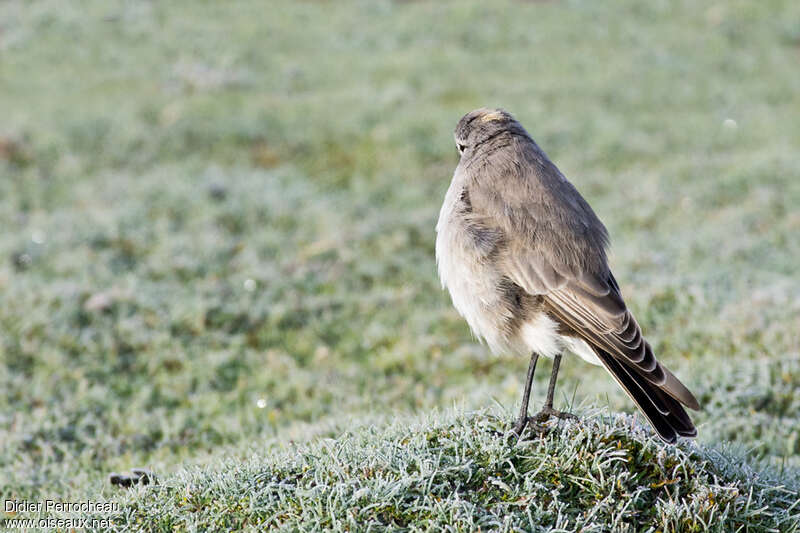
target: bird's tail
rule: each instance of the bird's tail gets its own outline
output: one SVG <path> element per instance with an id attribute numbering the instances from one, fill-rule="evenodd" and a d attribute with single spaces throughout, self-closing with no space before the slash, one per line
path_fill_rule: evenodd
<path id="1" fill-rule="evenodd" d="M 609 353 L 601 349 L 594 347 L 598 357 L 606 368 L 629 395 L 649 421 L 661 438 L 668 443 L 675 443 L 678 436 L 693 437 L 697 436 L 697 430 L 681 403 L 660 387 L 652 383 Z"/>

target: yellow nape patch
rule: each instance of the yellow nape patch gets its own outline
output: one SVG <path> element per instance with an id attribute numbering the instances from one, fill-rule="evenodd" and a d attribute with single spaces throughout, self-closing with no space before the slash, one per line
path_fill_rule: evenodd
<path id="1" fill-rule="evenodd" d="M 502 113 L 498 111 L 493 111 L 495 112 L 490 112 L 482 116 L 480 120 L 483 123 L 496 120 L 500 120 L 504 117 Z"/>

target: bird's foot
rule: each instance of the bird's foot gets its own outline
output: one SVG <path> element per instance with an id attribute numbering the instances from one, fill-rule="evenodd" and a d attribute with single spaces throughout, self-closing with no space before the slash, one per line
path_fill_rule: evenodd
<path id="1" fill-rule="evenodd" d="M 518 419 L 515 424 L 511 431 L 511 434 L 515 435 L 519 438 L 528 424 L 531 420 L 532 422 L 531 417 L 526 417 Z"/>
<path id="2" fill-rule="evenodd" d="M 571 413 L 556 410 L 548 406 L 544 406 L 538 413 L 531 417 L 527 417 L 533 421 L 540 424 L 546 422 L 552 417 L 556 417 L 563 420 L 578 420 L 577 416 Z"/>
<path id="3" fill-rule="evenodd" d="M 571 413 L 556 410 L 551 407 L 545 406 L 539 412 L 532 416 L 527 416 L 523 418 L 517 419 L 514 426 L 509 434 L 520 438 L 527 427 L 530 427 L 532 430 L 541 435 L 547 432 L 547 428 L 544 423 L 548 421 L 552 416 L 564 420 L 578 420 L 577 416 Z"/>
<path id="4" fill-rule="evenodd" d="M 531 430 L 541 436 L 546 432 L 546 428 L 538 422 L 538 421 L 535 417 L 527 416 L 521 419 L 517 419 L 514 426 L 511 431 L 507 436 L 513 436 L 520 440 L 526 428 L 531 428 Z"/>

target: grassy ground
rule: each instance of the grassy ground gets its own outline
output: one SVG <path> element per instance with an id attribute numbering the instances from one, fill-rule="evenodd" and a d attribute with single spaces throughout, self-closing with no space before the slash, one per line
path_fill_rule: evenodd
<path id="1" fill-rule="evenodd" d="M 666 447 L 634 427 L 635 419 L 601 417 L 599 413 L 585 413 L 582 421 L 522 442 L 507 436 L 511 428 L 507 413 L 437 413 L 415 420 L 395 420 L 382 430 L 370 424 L 338 429 L 334 438 L 318 438 L 315 443 L 265 455 L 263 447 L 211 467 L 186 469 L 155 489 L 134 491 L 116 522 L 121 526 L 147 525 L 146 529 L 159 532 L 206 527 L 224 530 L 281 528 L 287 530 L 375 530 L 388 526 L 428 531 L 457 530 L 464 531 L 487 530 L 520 531 L 549 528 L 562 532 L 624 530 L 634 525 L 657 524 L 666 531 L 793 531 L 800 520 L 799 490 L 771 472 L 756 472 L 743 465 L 738 455 L 690 446 Z"/>
<path id="2" fill-rule="evenodd" d="M 515 465 L 528 451 L 502 451 L 483 429 L 494 417 L 462 414 L 493 405 L 507 418 L 518 400 L 527 361 L 490 355 L 472 339 L 435 278 L 433 226 L 456 160 L 451 131 L 462 114 L 479 106 L 502 106 L 515 114 L 594 207 L 613 235 L 612 268 L 657 354 L 695 391 L 705 409 L 697 415 L 700 446 L 658 451 L 697 470 L 655 496 L 642 519 L 663 520 L 659 505 L 701 505 L 679 497 L 715 487 L 764 487 L 754 470 L 792 486 L 800 464 L 800 238 L 800 97 L 800 5 L 795 2 L 658 3 L 528 2 L 274 2 L 78 2 L 48 1 L 0 3 L 0 470 L 2 498 L 45 499 L 123 498 L 130 516 L 186 524 L 174 493 L 195 483 L 229 503 L 250 494 L 249 479 L 304 474 L 282 465 L 287 453 L 326 479 L 334 465 L 301 458 L 343 447 L 351 463 L 378 461 L 409 437 L 407 462 L 426 462 L 438 448 L 422 446 L 423 435 L 454 435 L 468 449 Z M 631 412 L 632 406 L 605 372 L 569 358 L 562 366 L 559 402 Z M 500 527 L 495 506 L 470 523 L 465 505 L 483 505 L 456 467 L 436 479 L 471 490 L 433 492 L 450 515 L 408 515 L 421 528 L 452 521 L 454 527 Z M 570 506 L 571 512 L 534 515 L 543 528 L 610 519 L 628 511 L 603 509 L 554 485 L 554 500 Z M 788 529 L 792 514 L 781 495 L 760 495 L 765 510 L 751 520 L 719 498 L 710 502 L 712 517 L 738 517 L 734 523 Z M 148 465 L 162 476 L 164 490 L 125 496 L 106 483 L 107 473 Z M 549 481 L 530 463 L 498 476 L 516 498 L 539 498 Z M 628 439 L 613 420 L 603 427 L 625 449 L 659 447 L 642 436 Z M 568 455 L 567 429 L 531 446 L 543 465 L 549 445 Z M 255 523 L 289 510 L 271 503 L 242 509 Z M 295 495 L 335 516 L 328 492 Z M 336 483 L 378 491 L 361 476 L 345 472 Z M 349 421 L 366 417 L 383 429 L 347 432 Z M 212 500 L 198 500 L 197 517 L 216 513 Z M 457 442 L 441 453 L 463 466 Z M 538 375 L 534 399 L 540 401 L 548 367 Z M 393 417 L 409 420 L 416 434 L 397 428 Z M 427 415 L 456 403 L 459 415 Z M 508 527 L 526 528 L 523 514 L 514 514 Z M 396 467 L 397 491 L 411 490 Z M 260 454 L 237 467 L 244 449 Z M 626 474 L 615 458 L 608 477 Z M 735 462 L 714 451 L 735 447 Z M 638 490 L 634 475 L 619 494 Z M 288 441 L 308 443 L 298 453 Z M 606 450 L 596 439 L 588 449 Z"/>

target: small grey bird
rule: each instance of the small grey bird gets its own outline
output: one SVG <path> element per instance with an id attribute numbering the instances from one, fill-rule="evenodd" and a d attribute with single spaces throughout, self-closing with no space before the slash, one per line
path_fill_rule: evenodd
<path id="1" fill-rule="evenodd" d="M 586 201 L 544 153 L 518 121 L 504 110 L 483 108 L 468 113 L 459 122 L 454 133 L 460 159 L 444 201 L 437 224 L 436 255 L 439 275 L 455 306 L 478 338 L 484 339 L 492 351 L 531 355 L 520 414 L 514 429 L 520 435 L 529 422 L 541 422 L 552 416 L 570 419 L 573 415 L 553 410 L 553 396 L 562 353 L 567 349 L 590 363 L 604 366 L 634 401 L 664 441 L 674 444 L 678 436 L 695 437 L 696 429 L 683 406 L 699 410 L 697 399 L 671 372 L 658 362 L 626 304 L 607 262 L 606 249 L 609 242 L 608 232 Z M 535 417 L 528 417 L 528 401 L 538 356 L 555 358 L 544 407 Z"/>

